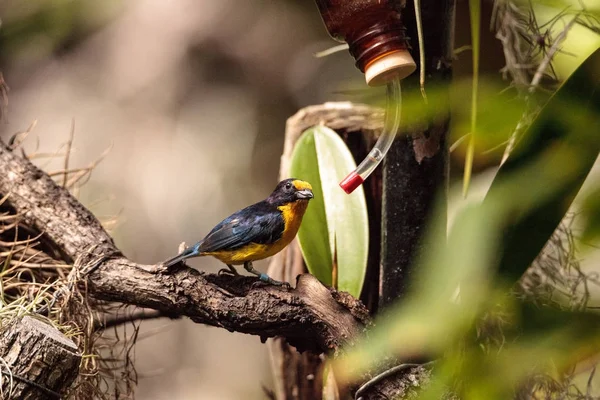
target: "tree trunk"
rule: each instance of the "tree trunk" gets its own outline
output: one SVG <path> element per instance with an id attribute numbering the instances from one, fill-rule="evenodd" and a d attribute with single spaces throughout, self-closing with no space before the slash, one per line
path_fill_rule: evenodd
<path id="1" fill-rule="evenodd" d="M 420 129 L 404 127 L 400 135 L 393 144 L 384 162 L 382 219 L 381 268 L 381 289 L 379 303 L 384 308 L 407 292 L 415 259 L 427 251 L 421 241 L 435 202 L 439 200 L 439 196 L 446 196 L 446 191 L 448 172 L 448 148 L 446 139 L 449 127 L 449 115 L 443 118 L 426 122 Z M 449 84 L 451 77 L 451 64 L 453 52 L 453 41 L 455 0 L 421 0 L 421 9 L 424 37 L 424 41 L 426 76 L 425 87 L 438 87 Z M 419 46 L 413 1 L 406 1 L 406 7 L 403 11 L 403 19 L 407 29 L 413 56 L 419 67 Z M 401 82 L 403 93 L 419 90 L 419 70 Z M 429 107 L 423 100 L 423 108 Z"/>
<path id="2" fill-rule="evenodd" d="M 0 358 L 3 362 L 0 366 L 2 373 L 2 399 L 8 399 L 30 400 L 59 398 L 73 382 L 78 374 L 81 357 L 75 344 L 55 328 L 50 325 L 32 317 L 26 316 L 9 323 L 0 333 Z"/>

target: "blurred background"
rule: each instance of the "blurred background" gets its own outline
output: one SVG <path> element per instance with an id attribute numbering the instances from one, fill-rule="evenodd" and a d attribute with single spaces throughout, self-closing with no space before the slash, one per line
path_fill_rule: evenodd
<path id="1" fill-rule="evenodd" d="M 0 2 L 0 69 L 10 88 L 7 115 L 0 128 L 3 140 L 35 124 L 24 147 L 46 171 L 61 170 L 63 160 L 49 156 L 63 153 L 74 123 L 72 167 L 85 167 L 106 154 L 78 195 L 82 202 L 101 218 L 127 256 L 141 263 L 155 263 L 175 254 L 181 241 L 192 243 L 205 235 L 221 219 L 236 210 L 267 196 L 276 184 L 286 119 L 303 107 L 328 101 L 374 99 L 380 91 L 368 88 L 347 51 L 316 59 L 315 53 L 336 45 L 327 35 L 313 0 L 182 0 L 175 2 L 156 0 L 103 1 L 65 0 L 4 0 Z M 263 387 L 272 387 L 267 350 L 257 337 L 235 334 L 186 321 L 144 321 L 135 350 L 139 399 L 265 399 Z M 571 54 L 557 63 L 558 75 L 567 76 L 598 43 L 596 36 L 581 38 L 567 41 Z M 504 64 L 501 47 L 483 22 L 482 45 L 490 48 L 482 60 L 482 71 L 497 75 Z M 458 0 L 456 48 L 469 44 L 468 4 Z M 458 78 L 470 75 L 471 55 L 468 51 L 456 56 L 455 71 Z M 189 265 L 212 272 L 222 267 L 215 259 L 193 259 Z M 497 160 L 484 155 L 475 162 L 477 172 L 497 165 Z M 460 178 L 463 156 L 458 152 L 453 161 L 453 174 Z M 487 3 L 482 18 L 489 20 L 492 7 Z M 483 174 L 481 188 L 490 179 Z M 266 261 L 256 265 L 264 271 Z"/>
<path id="2" fill-rule="evenodd" d="M 342 52 L 326 58 L 315 58 L 313 54 L 337 44 L 328 37 L 313 1 L 187 0 L 172 2 L 158 0 L 54 1 L 5 1 L 0 1 L 0 68 L 10 88 L 6 122 L 0 128 L 4 140 L 38 122 L 24 146 L 28 152 L 55 154 L 64 151 L 74 119 L 75 129 L 71 166 L 84 167 L 95 161 L 106 149 L 111 149 L 79 193 L 79 199 L 107 224 L 118 245 L 132 260 L 153 264 L 176 254 L 180 242 L 192 243 L 202 238 L 215 224 L 234 211 L 267 196 L 277 182 L 286 119 L 304 106 L 348 97 L 333 92 L 353 86 L 366 87 L 349 54 Z M 240 399 L 265 398 L 262 386 L 272 387 L 266 347 L 258 338 L 183 321 L 158 320 L 143 323 L 135 350 L 139 399 Z M 222 266 L 211 257 L 191 261 L 190 266 L 214 272 Z M 62 169 L 62 160 L 42 157 L 35 160 L 49 172 Z M 265 270 L 266 261 L 256 265 Z"/>

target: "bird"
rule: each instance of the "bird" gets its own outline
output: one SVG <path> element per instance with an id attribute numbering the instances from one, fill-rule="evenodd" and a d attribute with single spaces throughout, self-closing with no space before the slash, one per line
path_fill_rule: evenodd
<path id="1" fill-rule="evenodd" d="M 314 197 L 311 183 L 295 178 L 289 178 L 281 181 L 267 198 L 234 213 L 215 226 L 204 238 L 193 245 L 186 248 L 178 255 L 163 262 L 162 267 L 168 268 L 190 258 L 204 256 L 213 256 L 227 265 L 228 269 L 223 269 L 218 272 L 239 275 L 234 265 L 243 265 L 247 271 L 257 276 L 260 281 L 277 286 L 289 286 L 288 282 L 281 282 L 271 278 L 266 274 L 258 271 L 252 266 L 253 261 L 261 260 L 276 254 L 285 248 L 295 237 L 299 229 L 310 199 Z"/>

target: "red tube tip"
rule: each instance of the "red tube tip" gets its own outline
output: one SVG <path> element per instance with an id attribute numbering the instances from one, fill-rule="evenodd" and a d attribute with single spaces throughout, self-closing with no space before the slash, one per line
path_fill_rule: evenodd
<path id="1" fill-rule="evenodd" d="M 354 190 L 364 182 L 364 180 L 360 175 L 353 171 L 346 178 L 340 182 L 340 186 L 347 194 L 351 194 Z"/>

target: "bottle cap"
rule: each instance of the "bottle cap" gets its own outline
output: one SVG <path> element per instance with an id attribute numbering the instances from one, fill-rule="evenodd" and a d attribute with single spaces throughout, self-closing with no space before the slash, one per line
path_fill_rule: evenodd
<path id="1" fill-rule="evenodd" d="M 348 194 L 350 194 L 359 186 L 364 182 L 363 178 L 354 171 L 353 171 L 339 184 L 342 189 Z"/>
<path id="2" fill-rule="evenodd" d="M 416 65 L 410 53 L 406 50 L 401 50 L 386 54 L 365 67 L 365 77 L 366 81 L 369 86 L 378 86 L 383 85 L 393 78 L 398 77 L 399 79 L 403 79 L 413 73 L 416 69 Z"/>

